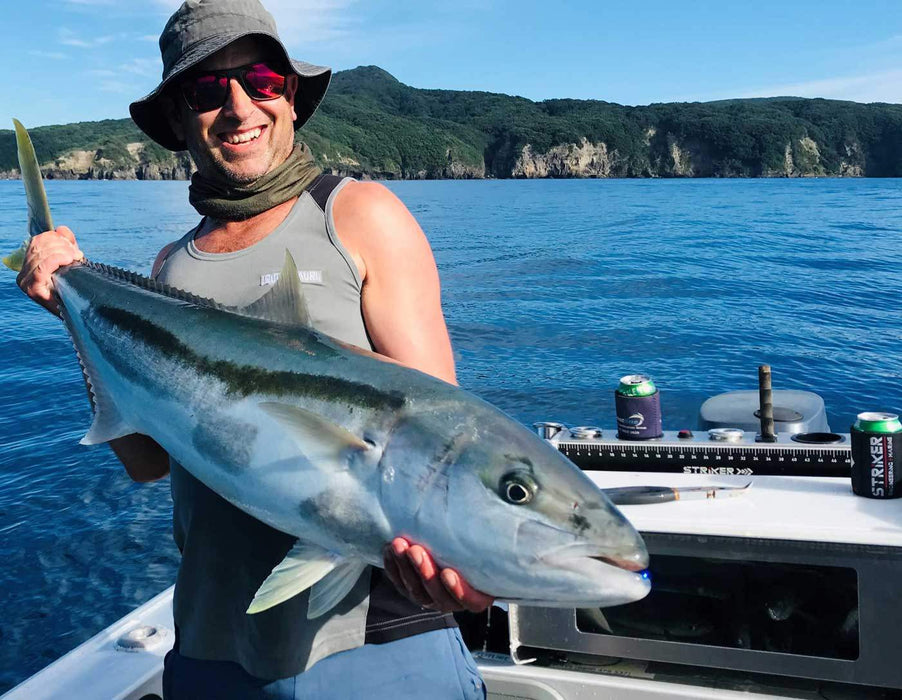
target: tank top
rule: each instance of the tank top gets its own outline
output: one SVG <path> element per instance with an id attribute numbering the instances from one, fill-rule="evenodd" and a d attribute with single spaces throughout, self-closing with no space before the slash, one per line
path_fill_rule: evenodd
<path id="1" fill-rule="evenodd" d="M 245 612 L 258 587 L 296 542 L 294 537 L 274 529 L 239 510 L 202 484 L 175 461 L 170 459 L 174 538 L 182 556 L 174 592 L 173 609 L 180 654 L 191 658 L 236 662 L 252 675 L 265 679 L 287 678 L 302 672 L 324 657 L 369 643 L 384 643 L 423 632 L 457 626 L 452 615 L 429 611 L 402 597 L 379 569 L 368 567 L 349 595 L 330 613 L 314 620 L 307 620 L 308 591 L 266 611 L 250 616 Z M 361 310 L 361 279 L 355 263 L 335 233 L 332 214 L 333 198 L 349 180 L 323 174 L 301 195 L 283 222 L 266 237 L 245 249 L 227 253 L 205 253 L 193 242 L 199 225 L 176 243 L 166 257 L 156 278 L 161 282 L 231 306 L 248 306 L 266 293 L 277 280 L 288 249 L 296 261 L 312 327 L 339 340 L 372 350 Z"/>

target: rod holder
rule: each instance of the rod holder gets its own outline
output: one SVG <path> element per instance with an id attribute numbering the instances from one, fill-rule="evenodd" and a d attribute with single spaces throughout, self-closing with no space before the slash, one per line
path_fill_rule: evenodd
<path id="1" fill-rule="evenodd" d="M 759 409 L 760 431 L 757 441 L 762 442 L 776 442 L 773 405 L 771 367 L 768 365 L 761 365 L 758 369 L 759 391 Z"/>

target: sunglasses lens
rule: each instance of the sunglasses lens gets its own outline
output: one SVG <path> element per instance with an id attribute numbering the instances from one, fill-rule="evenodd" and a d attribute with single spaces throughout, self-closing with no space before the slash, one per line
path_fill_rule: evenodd
<path id="1" fill-rule="evenodd" d="M 196 112 L 210 111 L 222 107 L 226 101 L 231 77 L 242 76 L 240 81 L 249 97 L 255 100 L 271 100 L 284 95 L 286 78 L 264 63 L 258 63 L 242 68 L 216 73 L 200 74 L 182 84 L 182 91 L 189 107 Z"/>
<path id="2" fill-rule="evenodd" d="M 190 108 L 198 112 L 208 111 L 221 107 L 225 100 L 228 87 L 228 79 L 224 76 L 209 74 L 197 76 L 182 86 L 183 93 Z"/>
<path id="3" fill-rule="evenodd" d="M 256 100 L 267 100 L 274 99 L 284 94 L 286 77 L 276 72 L 263 62 L 249 66 L 244 74 L 244 81 L 249 96 Z"/>

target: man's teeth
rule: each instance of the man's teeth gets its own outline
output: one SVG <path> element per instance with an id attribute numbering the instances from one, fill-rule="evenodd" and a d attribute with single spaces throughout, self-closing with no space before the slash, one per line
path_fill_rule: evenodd
<path id="1" fill-rule="evenodd" d="M 236 144 L 243 143 L 254 140 L 260 136 L 262 132 L 262 128 L 258 128 L 239 134 L 226 134 L 224 138 L 225 141 L 230 144 Z"/>

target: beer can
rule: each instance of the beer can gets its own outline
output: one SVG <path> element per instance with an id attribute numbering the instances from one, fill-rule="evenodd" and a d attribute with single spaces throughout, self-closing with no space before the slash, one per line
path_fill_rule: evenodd
<path id="1" fill-rule="evenodd" d="M 902 498 L 902 473 L 895 464 L 897 458 L 902 452 L 902 425 L 897 414 L 877 412 L 866 412 L 858 415 L 857 419 L 850 432 L 852 468 L 851 473 L 852 489 L 856 495 L 877 499 Z"/>
<path id="2" fill-rule="evenodd" d="M 663 436 L 660 402 L 660 393 L 649 376 L 640 374 L 622 376 L 615 395 L 616 414 L 619 438 L 626 440 L 641 440 L 659 438 Z"/>

